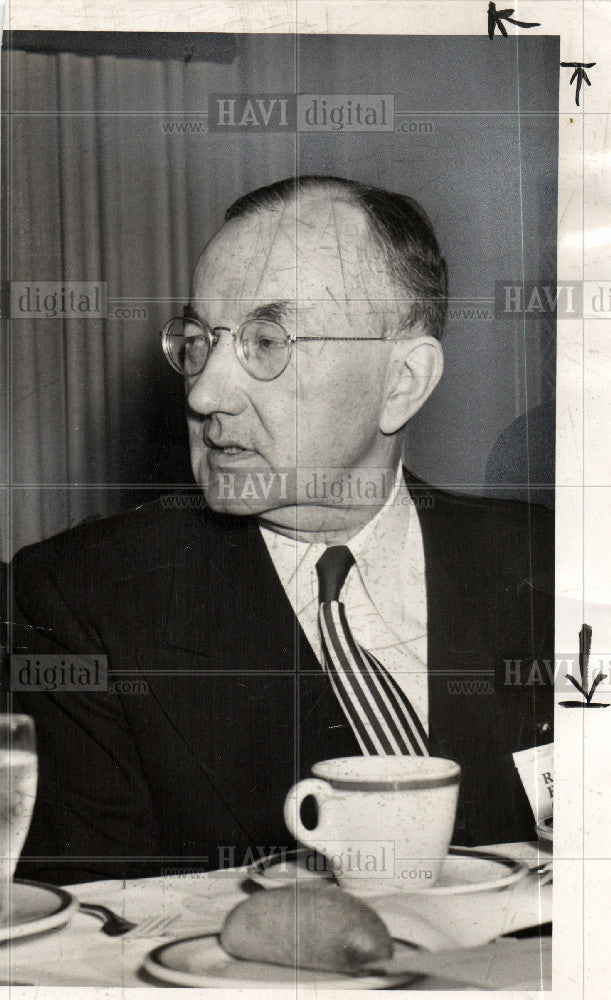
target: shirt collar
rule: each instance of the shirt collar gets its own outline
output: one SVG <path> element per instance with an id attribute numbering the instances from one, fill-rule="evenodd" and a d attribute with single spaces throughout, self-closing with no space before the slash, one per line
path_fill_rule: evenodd
<path id="1" fill-rule="evenodd" d="M 409 548 L 410 522 L 413 526 L 414 519 L 411 515 L 412 502 L 404 480 L 402 464 L 399 464 L 393 488 L 384 504 L 375 515 L 347 544 L 355 557 L 356 567 L 351 570 L 348 578 L 357 571 L 372 601 L 379 609 L 393 600 L 393 593 L 400 593 L 407 561 L 406 554 Z M 324 543 L 312 543 L 280 535 L 261 524 L 260 528 L 282 582 L 287 589 L 306 573 L 315 573 L 316 562 L 328 546 Z M 396 581 L 398 585 L 389 587 L 388 580 Z"/>
<path id="2" fill-rule="evenodd" d="M 404 480 L 402 463 L 398 467 L 391 493 L 383 505 L 372 519 L 366 523 L 363 527 L 347 544 L 354 556 L 356 563 L 360 568 L 363 561 L 368 558 L 373 550 L 378 553 L 381 545 L 385 549 L 389 544 L 394 551 L 402 534 L 406 537 L 409 524 L 410 512 L 410 498 Z M 402 503 L 404 493 L 408 497 L 406 505 Z"/>

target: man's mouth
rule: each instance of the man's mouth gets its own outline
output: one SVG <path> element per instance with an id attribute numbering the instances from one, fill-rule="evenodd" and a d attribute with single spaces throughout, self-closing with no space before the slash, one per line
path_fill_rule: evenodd
<path id="1" fill-rule="evenodd" d="M 240 451 L 247 450 L 238 442 L 232 439 L 213 440 L 204 432 L 203 437 L 204 444 L 211 450 L 232 452 L 230 451 Z"/>
<path id="2" fill-rule="evenodd" d="M 248 456 L 252 456 L 255 454 L 252 449 L 246 448 L 235 442 L 215 442 L 205 439 L 205 443 L 209 450 L 209 455 L 212 460 L 223 458 L 238 458 Z"/>

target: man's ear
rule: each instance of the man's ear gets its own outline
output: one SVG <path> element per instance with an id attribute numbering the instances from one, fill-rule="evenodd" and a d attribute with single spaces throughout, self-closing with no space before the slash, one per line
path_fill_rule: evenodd
<path id="1" fill-rule="evenodd" d="M 380 430 L 386 434 L 392 434 L 400 430 L 415 413 L 419 410 L 437 385 L 443 372 L 443 353 L 440 341 L 430 336 L 422 335 L 394 342 L 393 353 L 389 366 L 386 398 L 380 415 Z"/>

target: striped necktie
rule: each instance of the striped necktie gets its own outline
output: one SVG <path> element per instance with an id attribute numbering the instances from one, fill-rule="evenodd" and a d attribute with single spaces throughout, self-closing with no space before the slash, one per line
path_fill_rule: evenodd
<path id="1" fill-rule="evenodd" d="M 323 655 L 323 666 L 341 706 L 354 732 L 363 753 L 369 755 L 428 755 L 426 732 L 410 701 L 391 675 L 373 655 L 357 643 L 348 625 L 344 604 L 339 601 L 339 595 L 350 569 L 356 560 L 347 546 L 332 546 L 327 548 L 316 564 L 319 584 L 319 618 Z"/>

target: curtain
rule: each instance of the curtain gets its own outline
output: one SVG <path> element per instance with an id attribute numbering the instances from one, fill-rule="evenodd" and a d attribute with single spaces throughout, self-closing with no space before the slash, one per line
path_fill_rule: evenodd
<path id="1" fill-rule="evenodd" d="M 147 483 L 154 491 L 190 477 L 179 382 L 161 356 L 158 330 L 188 301 L 190 276 L 199 252 L 220 222 L 226 205 L 250 186 L 295 172 L 294 138 L 273 146 L 254 136 L 252 157 L 237 156 L 234 136 L 218 142 L 207 134 L 167 132 L 170 123 L 205 124 L 209 92 L 243 90 L 249 71 L 249 55 L 232 65 L 165 60 L 12 51 L 6 54 L 6 91 L 12 114 L 7 135 L 10 159 L 10 279 L 31 286 L 31 300 L 42 282 L 56 282 L 68 291 L 71 282 L 102 283 L 108 296 L 107 319 L 13 318 L 11 325 L 11 531 L 3 539 L 4 557 L 25 543 L 44 537 L 90 516 L 106 514 L 148 497 Z M 257 59 L 256 44 L 251 57 L 256 60 L 262 89 L 266 89 L 265 58 Z M 293 42 L 287 38 L 288 65 L 293 65 Z M 287 81 L 274 79 L 271 71 L 270 90 Z"/>

